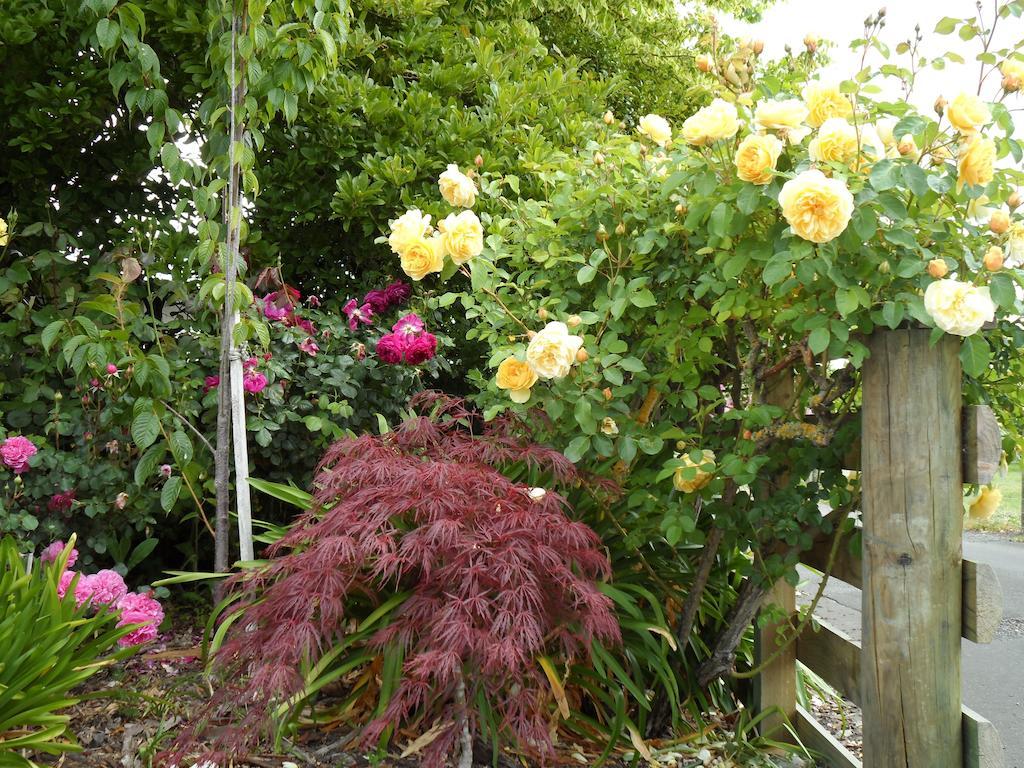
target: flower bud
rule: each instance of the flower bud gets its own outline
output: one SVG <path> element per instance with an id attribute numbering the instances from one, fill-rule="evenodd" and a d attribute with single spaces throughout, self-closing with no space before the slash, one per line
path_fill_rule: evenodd
<path id="1" fill-rule="evenodd" d="M 711 70 L 711 59 L 705 54 L 698 54 L 695 59 L 695 64 L 699 70 L 706 73 Z"/>
<path id="2" fill-rule="evenodd" d="M 686 205 L 682 203 L 678 203 L 675 207 L 675 213 L 680 216 L 685 215 L 688 209 Z"/>
<path id="3" fill-rule="evenodd" d="M 1002 249 L 998 246 L 991 246 L 983 257 L 984 266 L 987 270 L 993 272 L 999 271 L 1004 266 L 1005 257 Z"/>
<path id="4" fill-rule="evenodd" d="M 806 49 L 810 54 L 814 54 L 816 52 L 818 45 L 818 41 L 816 37 L 808 33 L 803 40 Z"/>
<path id="5" fill-rule="evenodd" d="M 606 401 L 610 401 L 613 396 L 612 390 L 607 387 L 602 390 L 602 393 Z"/>
<path id="6" fill-rule="evenodd" d="M 474 160 L 474 164 L 479 168 L 483 166 L 484 160 L 481 154 L 477 154 Z"/>
<path id="7" fill-rule="evenodd" d="M 934 111 L 941 117 L 944 113 L 948 102 L 945 98 L 940 95 L 934 103 Z"/>
<path id="8" fill-rule="evenodd" d="M 577 328 L 582 322 L 582 318 L 578 315 L 575 314 L 570 316 L 567 320 L 567 325 L 572 328 Z"/>
<path id="9" fill-rule="evenodd" d="M 595 236 L 596 236 L 597 241 L 601 243 L 605 242 L 609 239 L 609 235 L 604 225 L 602 223 L 598 228 Z"/>
<path id="10" fill-rule="evenodd" d="M 605 124 L 610 126 L 614 121 L 614 116 L 611 110 L 609 110 L 604 113 L 603 120 Z"/>
<path id="11" fill-rule="evenodd" d="M 759 55 L 763 52 L 765 45 L 765 40 L 757 39 L 752 42 L 752 49 L 755 55 Z"/>
<path id="12" fill-rule="evenodd" d="M 882 274 L 887 274 L 890 272 L 891 268 L 890 262 L 887 260 L 883 260 L 878 266 L 878 272 Z"/>
<path id="13" fill-rule="evenodd" d="M 899 142 L 897 146 L 900 155 L 905 156 L 916 154 L 918 150 L 915 142 L 912 136 L 908 134 L 903 137 Z"/>
<path id="14" fill-rule="evenodd" d="M 538 318 L 543 321 L 547 319 L 548 315 L 548 311 L 543 307 L 538 309 Z"/>
<path id="15" fill-rule="evenodd" d="M 1010 209 L 1014 210 L 1020 206 L 1024 200 L 1021 195 L 1019 191 L 1015 191 L 1007 198 L 1007 204 Z"/>
<path id="16" fill-rule="evenodd" d="M 1021 89 L 1022 81 L 1018 78 L 1007 75 L 1003 77 L 1001 84 L 1003 90 L 1007 93 L 1013 93 Z"/>
<path id="17" fill-rule="evenodd" d="M 113 375 L 117 373 L 118 369 L 116 365 L 111 363 L 106 366 L 106 370 L 108 374 Z"/>
<path id="18" fill-rule="evenodd" d="M 532 330 L 528 330 L 526 335 L 528 339 L 532 340 L 536 335 L 536 332 Z"/>
<path id="19" fill-rule="evenodd" d="M 59 391 L 54 393 L 54 400 L 57 401 L 61 401 L 63 398 L 63 394 Z"/>
<path id="20" fill-rule="evenodd" d="M 576 361 L 580 363 L 586 362 L 589 358 L 589 354 L 585 348 L 581 347 L 576 354 Z"/>
<path id="21" fill-rule="evenodd" d="M 936 279 L 940 279 L 946 276 L 949 270 L 945 260 L 941 259 L 933 259 L 928 262 L 927 270 L 930 276 Z"/>
<path id="22" fill-rule="evenodd" d="M 619 222 L 615 229 L 615 233 L 620 236 L 625 234 L 627 230 L 624 222 Z"/>
<path id="23" fill-rule="evenodd" d="M 996 210 L 991 215 L 988 226 L 991 231 L 996 234 L 1003 234 L 1009 229 L 1010 223 L 1010 218 L 1008 212 L 1001 210 Z"/>
<path id="24" fill-rule="evenodd" d="M 593 157 L 593 161 L 595 165 L 600 166 L 604 164 L 605 160 L 605 156 L 600 152 L 595 152 Z"/>

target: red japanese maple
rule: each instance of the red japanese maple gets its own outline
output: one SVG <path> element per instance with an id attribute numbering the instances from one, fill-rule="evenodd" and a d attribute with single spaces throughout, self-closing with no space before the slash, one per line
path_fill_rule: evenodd
<path id="1" fill-rule="evenodd" d="M 374 743 L 387 728 L 421 716 L 424 723 L 453 723 L 423 753 L 423 765 L 436 766 L 454 749 L 462 722 L 477 728 L 474 712 L 461 704 L 483 694 L 500 719 L 503 732 L 525 749 L 540 753 L 549 751 L 550 688 L 536 658 L 544 653 L 568 661 L 585 652 L 592 638 L 615 642 L 620 636 L 610 600 L 595 587 L 595 580 L 609 577 L 610 567 L 594 531 L 566 516 L 566 503 L 552 487 L 581 481 L 573 465 L 556 451 L 531 443 L 523 423 L 508 417 L 485 424 L 460 401 L 427 392 L 413 400 L 414 416 L 394 432 L 338 441 L 320 461 L 314 485 L 315 507 L 297 521 L 288 535 L 267 550 L 272 559 L 265 568 L 234 578 L 245 611 L 216 659 L 227 679 L 244 677 L 244 682 L 220 691 L 220 702 L 246 702 L 245 716 L 217 736 L 218 754 L 235 753 L 265 724 L 269 706 L 301 688 L 300 663 L 316 660 L 346 633 L 353 599 L 381 601 L 401 590 L 411 593 L 390 624 L 371 639 L 376 648 L 400 644 L 405 659 L 400 683 L 383 714 L 364 728 L 365 742 Z M 507 478 L 500 470 L 518 467 L 552 488 L 542 494 Z"/>

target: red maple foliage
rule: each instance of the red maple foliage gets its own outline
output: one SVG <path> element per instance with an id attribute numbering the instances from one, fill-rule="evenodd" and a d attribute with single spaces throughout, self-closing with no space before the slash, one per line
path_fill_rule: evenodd
<path id="1" fill-rule="evenodd" d="M 319 463 L 314 483 L 314 505 L 268 553 L 272 559 L 265 568 L 233 578 L 245 610 L 216 659 L 226 680 L 242 681 L 222 688 L 214 704 L 246 703 L 232 727 L 219 729 L 211 756 L 224 758 L 249 745 L 266 724 L 270 706 L 301 689 L 300 663 L 314 662 L 346 633 L 353 599 L 381 601 L 401 590 L 411 593 L 391 622 L 371 639 L 372 647 L 401 646 L 405 659 L 400 682 L 384 713 L 364 728 L 365 743 L 374 744 L 385 730 L 420 717 L 423 724 L 452 722 L 422 753 L 423 766 L 438 766 L 455 748 L 462 722 L 478 727 L 471 704 L 482 693 L 500 719 L 502 731 L 526 751 L 543 756 L 552 749 L 549 731 L 552 692 L 536 657 L 545 654 L 566 662 L 581 657 L 592 639 L 618 643 L 619 631 L 610 600 L 597 589 L 594 581 L 610 577 L 610 566 L 592 529 L 567 517 L 565 500 L 552 487 L 581 481 L 574 466 L 559 452 L 530 442 L 525 424 L 510 416 L 484 424 L 460 400 L 425 392 L 413 400 L 414 416 L 395 431 L 380 436 L 366 435 L 336 442 Z M 543 495 L 507 478 L 501 469 L 522 468 L 551 487 Z M 184 741 L 197 737 L 193 727 Z"/>

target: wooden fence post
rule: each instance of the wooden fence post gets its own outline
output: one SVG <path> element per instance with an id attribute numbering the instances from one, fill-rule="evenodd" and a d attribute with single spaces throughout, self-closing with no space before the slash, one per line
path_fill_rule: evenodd
<path id="1" fill-rule="evenodd" d="M 862 424 L 863 553 L 861 703 L 863 712 L 865 768 L 960 768 L 962 761 L 960 630 L 962 579 L 961 373 L 958 340 L 947 336 L 930 346 L 928 330 L 877 331 L 870 339 L 871 355 L 864 365 Z"/>

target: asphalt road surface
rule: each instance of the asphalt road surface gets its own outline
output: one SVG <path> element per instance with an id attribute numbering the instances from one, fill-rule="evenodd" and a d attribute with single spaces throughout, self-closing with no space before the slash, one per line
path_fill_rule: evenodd
<path id="1" fill-rule="evenodd" d="M 975 561 L 990 564 L 997 573 L 1003 591 L 1004 615 L 995 639 L 991 644 L 981 645 L 964 640 L 962 654 L 963 698 L 966 705 L 993 722 L 999 731 L 1004 745 L 1006 768 L 1024 768 L 1024 544 L 985 534 L 967 534 L 964 543 L 964 556 Z M 829 583 L 815 613 L 855 639 L 860 641 L 860 590 L 834 580 Z M 799 600 L 808 603 L 818 586 L 813 573 L 806 572 Z"/>

